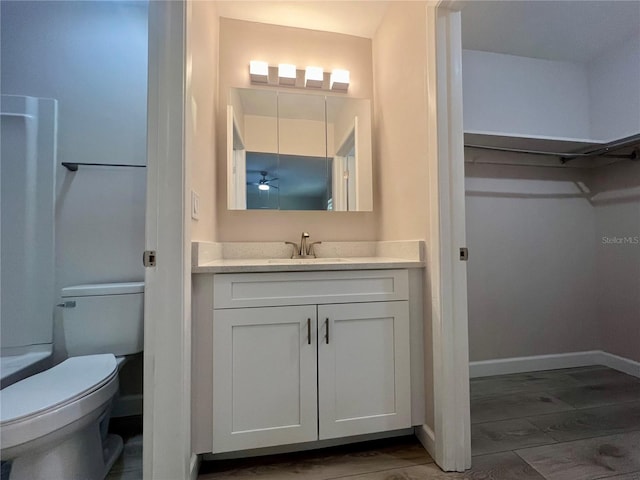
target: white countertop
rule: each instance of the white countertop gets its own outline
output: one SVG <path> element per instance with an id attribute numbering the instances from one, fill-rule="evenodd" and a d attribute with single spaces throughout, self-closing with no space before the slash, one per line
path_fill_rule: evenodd
<path id="1" fill-rule="evenodd" d="M 191 267 L 193 273 L 244 273 L 267 272 L 303 271 L 367 270 L 409 268 L 424 268 L 424 261 L 387 257 L 346 257 L 348 258 L 325 259 L 321 258 L 309 260 L 299 259 L 265 259 L 261 258 L 251 259 L 219 259 Z"/>
<path id="2" fill-rule="evenodd" d="M 315 271 L 394 269 L 421 268 L 425 266 L 424 242 L 420 240 L 401 241 L 323 242 L 314 246 L 317 258 L 305 259 L 299 258 L 291 259 L 292 247 L 282 242 L 232 242 L 226 243 L 194 242 L 192 248 L 192 273 L 237 273 Z"/>

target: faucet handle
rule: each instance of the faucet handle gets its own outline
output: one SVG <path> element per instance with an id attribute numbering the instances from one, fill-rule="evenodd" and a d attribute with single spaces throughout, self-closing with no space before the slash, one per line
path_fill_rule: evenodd
<path id="1" fill-rule="evenodd" d="M 293 250 L 292 254 L 290 258 L 297 258 L 299 255 L 299 245 L 294 242 L 288 241 L 283 242 L 287 245 L 292 245 L 293 249 Z"/>
<path id="2" fill-rule="evenodd" d="M 323 243 L 320 241 L 315 241 L 317 242 L 312 242 L 308 247 L 308 256 L 310 256 L 314 258 L 316 258 L 315 249 L 314 250 L 315 245 Z"/>

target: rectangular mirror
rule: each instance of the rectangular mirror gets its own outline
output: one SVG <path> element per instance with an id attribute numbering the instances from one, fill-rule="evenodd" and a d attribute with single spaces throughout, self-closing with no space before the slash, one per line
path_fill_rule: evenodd
<path id="1" fill-rule="evenodd" d="M 369 100 L 313 94 L 282 92 L 264 89 L 234 89 L 230 91 L 227 113 L 227 188 L 228 208 L 233 210 L 254 209 L 355 211 L 372 211 L 371 114 Z"/>
<path id="2" fill-rule="evenodd" d="M 369 100 L 327 96 L 326 103 L 327 131 L 332 132 L 327 142 L 331 189 L 332 209 L 336 211 L 372 211 L 372 158 L 371 135 L 371 108 Z"/>

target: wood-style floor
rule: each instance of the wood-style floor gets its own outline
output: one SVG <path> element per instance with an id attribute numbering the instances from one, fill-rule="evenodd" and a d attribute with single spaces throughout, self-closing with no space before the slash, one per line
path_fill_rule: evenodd
<path id="1" fill-rule="evenodd" d="M 471 380 L 471 407 L 473 468 L 465 473 L 443 473 L 415 439 L 410 437 L 327 449 L 318 451 L 230 461 L 203 462 L 198 480 L 279 480 L 298 479 L 321 480 L 337 479 L 346 480 L 585 480 L 605 479 L 614 480 L 640 480 L 640 379 L 603 367 L 580 368 L 481 378 Z"/>
<path id="2" fill-rule="evenodd" d="M 465 473 L 443 473 L 413 436 L 300 453 L 229 461 L 203 462 L 198 480 L 331 480 L 597 480 L 640 480 L 640 379 L 603 367 L 579 368 L 481 378 L 471 380 L 471 407 L 473 468 Z M 134 428 L 132 433 L 118 431 L 125 439 L 124 453 L 114 466 L 107 480 L 138 480 L 142 478 L 142 438 Z"/>
<path id="3" fill-rule="evenodd" d="M 119 435 L 123 438 L 124 442 L 123 452 L 113 466 L 109 474 L 105 480 L 142 480 L 142 416 L 136 417 L 128 417 L 120 419 L 111 419 L 110 426 L 110 431 Z"/>

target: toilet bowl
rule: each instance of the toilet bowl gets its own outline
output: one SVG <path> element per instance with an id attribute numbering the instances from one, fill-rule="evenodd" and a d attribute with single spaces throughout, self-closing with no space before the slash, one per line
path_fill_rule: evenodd
<path id="1" fill-rule="evenodd" d="M 103 480 L 122 450 L 122 438 L 107 433 L 110 410 L 118 390 L 118 368 L 123 359 L 114 355 L 127 355 L 142 352 L 142 325 L 143 283 L 84 285 L 64 288 L 62 292 L 65 309 L 63 317 L 67 350 L 71 356 L 60 364 L 0 390 L 0 459 L 12 461 L 9 480 Z"/>
<path id="2" fill-rule="evenodd" d="M 106 425 L 102 425 L 108 414 L 112 401 L 118 390 L 117 361 L 111 353 L 70 358 L 57 366 L 12 385 L 0 391 L 0 439 L 2 460 L 12 460 L 10 479 L 58 479 L 71 480 L 104 478 L 122 450 L 122 440 L 114 435 L 106 435 Z"/>

